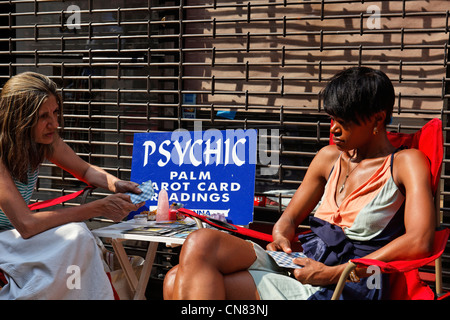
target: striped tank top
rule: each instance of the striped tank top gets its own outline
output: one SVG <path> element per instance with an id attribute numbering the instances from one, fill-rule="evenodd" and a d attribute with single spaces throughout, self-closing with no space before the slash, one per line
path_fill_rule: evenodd
<path id="1" fill-rule="evenodd" d="M 23 183 L 17 180 L 14 181 L 18 190 L 24 199 L 27 204 L 28 204 L 35 188 L 38 177 L 39 170 L 38 169 L 33 172 L 28 171 L 28 183 Z M 0 210 L 0 230 L 14 229 L 13 225 L 10 222 L 2 210 Z"/>
<path id="2" fill-rule="evenodd" d="M 315 213 L 314 216 L 331 224 L 341 227 L 347 237 L 352 240 L 359 241 L 367 241 L 382 238 L 390 238 L 398 235 L 399 230 L 403 227 L 403 206 L 405 198 L 395 183 L 392 176 L 392 168 L 394 153 L 386 157 L 382 164 L 367 181 L 357 188 L 343 200 L 338 207 L 335 198 L 338 180 L 341 172 L 341 153 L 327 182 L 324 193 Z"/>

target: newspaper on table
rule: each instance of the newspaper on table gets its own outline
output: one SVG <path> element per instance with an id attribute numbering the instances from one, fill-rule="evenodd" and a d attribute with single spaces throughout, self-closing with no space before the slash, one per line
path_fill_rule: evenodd
<path id="1" fill-rule="evenodd" d="M 123 233 L 132 234 L 146 235 L 155 236 L 160 236 L 185 238 L 189 234 L 197 229 L 195 222 L 189 218 L 190 221 L 182 220 L 184 221 L 169 221 L 151 222 L 147 225 L 140 226 L 128 229 L 123 231 Z"/>

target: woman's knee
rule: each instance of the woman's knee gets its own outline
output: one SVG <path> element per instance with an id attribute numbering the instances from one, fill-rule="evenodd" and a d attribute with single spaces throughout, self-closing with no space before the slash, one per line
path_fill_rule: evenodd
<path id="1" fill-rule="evenodd" d="M 175 266 L 167 272 L 164 278 L 163 287 L 163 296 L 164 300 L 171 300 L 173 295 L 174 284 L 178 269 L 178 265 L 176 266 Z"/>
<path id="2" fill-rule="evenodd" d="M 55 228 L 55 234 L 62 237 L 66 240 L 69 240 L 81 238 L 87 238 L 92 239 L 93 237 L 91 233 L 85 224 L 83 223 L 72 222 L 67 224 L 62 225 Z"/>
<path id="3" fill-rule="evenodd" d="M 180 256 L 180 265 L 183 266 L 188 264 L 197 267 L 204 265 L 215 266 L 225 273 L 233 272 L 238 269 L 242 270 L 247 268 L 253 263 L 256 258 L 253 246 L 250 242 L 218 230 L 204 228 L 196 231 L 189 235 L 182 248 Z"/>
<path id="4" fill-rule="evenodd" d="M 91 232 L 84 223 L 69 223 L 55 228 L 55 236 L 63 240 L 64 243 L 69 244 L 73 247 L 77 247 L 82 248 L 86 255 L 90 255 L 97 254 L 99 249 L 95 238 Z"/>
<path id="5" fill-rule="evenodd" d="M 192 257 L 192 255 L 202 255 L 209 252 L 210 253 L 217 245 L 217 240 L 222 235 L 220 231 L 204 228 L 196 231 L 190 234 L 187 238 L 183 245 L 181 254 L 180 259 L 183 256 L 187 256 Z"/>

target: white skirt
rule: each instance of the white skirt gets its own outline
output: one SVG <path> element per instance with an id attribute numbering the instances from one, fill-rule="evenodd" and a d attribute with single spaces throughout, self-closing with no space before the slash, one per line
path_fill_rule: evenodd
<path id="1" fill-rule="evenodd" d="M 0 268 L 4 273 L 8 283 L 0 291 L 0 300 L 26 299 L 57 300 L 101 300 L 114 298 L 111 284 L 106 274 L 101 256 L 101 251 L 97 245 L 95 238 L 84 223 L 72 223 L 56 227 L 36 235 L 28 239 L 23 239 L 15 229 L 0 232 Z"/>

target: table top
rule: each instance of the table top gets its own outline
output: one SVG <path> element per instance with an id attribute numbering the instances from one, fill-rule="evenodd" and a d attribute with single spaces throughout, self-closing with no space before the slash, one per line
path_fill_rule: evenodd
<path id="1" fill-rule="evenodd" d="M 153 242 L 165 243 L 169 245 L 183 244 L 185 240 L 185 236 L 176 233 L 172 235 L 150 235 L 142 233 L 134 233 L 126 232 L 134 228 L 147 227 L 152 227 L 158 224 L 154 221 L 149 221 L 145 223 L 137 223 L 133 220 L 129 220 L 104 227 L 92 230 L 93 234 L 99 237 L 103 237 L 107 238 L 129 240 L 135 240 Z M 197 228 L 194 223 L 194 225 L 187 230 L 192 231 L 198 229 Z"/>

